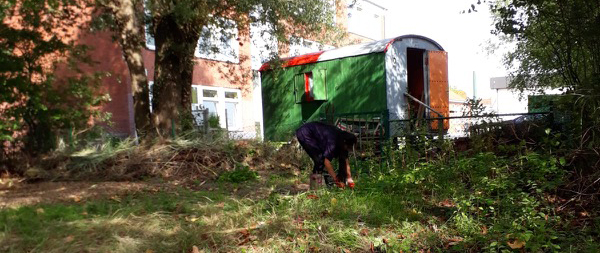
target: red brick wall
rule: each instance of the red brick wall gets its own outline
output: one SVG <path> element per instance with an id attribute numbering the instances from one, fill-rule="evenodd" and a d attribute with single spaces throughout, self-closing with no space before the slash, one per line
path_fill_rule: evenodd
<path id="1" fill-rule="evenodd" d="M 88 52 L 92 59 L 99 63 L 90 68 L 85 69 L 88 71 L 105 71 L 111 74 L 102 78 L 102 93 L 107 93 L 112 97 L 110 101 L 102 107 L 102 111 L 112 113 L 111 124 L 106 126 L 109 131 L 117 135 L 124 136 L 132 136 L 135 132 L 135 127 L 133 111 L 133 102 L 130 77 L 127 65 L 123 58 L 121 48 L 117 43 L 112 40 L 110 32 L 97 32 L 92 34 L 84 33 L 77 42 L 94 48 Z"/>

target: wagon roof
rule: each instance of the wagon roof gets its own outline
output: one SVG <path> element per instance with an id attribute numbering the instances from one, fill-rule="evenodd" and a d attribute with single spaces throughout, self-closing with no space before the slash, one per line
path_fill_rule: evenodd
<path id="1" fill-rule="evenodd" d="M 369 54 L 382 52 L 386 52 L 388 48 L 393 42 L 402 40 L 403 39 L 414 38 L 428 41 L 433 44 L 441 50 L 444 50 L 438 43 L 431 39 L 423 36 L 409 34 L 411 35 L 405 35 L 389 39 L 385 39 L 367 43 L 352 45 L 324 51 L 315 52 L 297 56 L 279 59 L 283 62 L 283 67 L 289 67 L 324 61 L 349 57 Z M 270 62 L 265 62 L 258 71 L 269 70 L 271 67 Z"/>

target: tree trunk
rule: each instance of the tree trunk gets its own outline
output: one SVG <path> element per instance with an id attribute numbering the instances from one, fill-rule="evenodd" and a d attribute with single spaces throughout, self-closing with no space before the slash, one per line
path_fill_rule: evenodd
<path id="1" fill-rule="evenodd" d="M 115 0 L 108 3 L 108 7 L 116 18 L 116 24 L 118 40 L 122 48 L 124 57 L 129 69 L 131 81 L 134 105 L 134 114 L 136 130 L 142 134 L 150 130 L 152 126 L 151 117 L 149 95 L 149 86 L 141 52 L 145 41 L 144 24 L 142 13 L 140 9 L 139 2 L 137 5 L 135 0 Z"/>
<path id="2" fill-rule="evenodd" d="M 198 28 L 194 29 L 183 27 L 177 24 L 173 15 L 167 15 L 155 20 L 155 29 L 156 33 L 155 38 L 156 51 L 155 66 L 155 82 L 153 86 L 153 110 L 154 108 L 153 122 L 155 126 L 164 137 L 168 136 L 175 130 L 177 131 L 189 129 L 192 125 L 191 116 L 191 90 L 193 67 L 193 57 L 199 36 Z"/>

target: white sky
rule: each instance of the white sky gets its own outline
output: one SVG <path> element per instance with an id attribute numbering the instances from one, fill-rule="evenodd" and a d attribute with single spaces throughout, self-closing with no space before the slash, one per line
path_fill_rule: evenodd
<path id="1" fill-rule="evenodd" d="M 506 72 L 501 62 L 502 53 L 498 51 L 489 56 L 486 50 L 487 41 L 495 37 L 489 32 L 493 29 L 491 16 L 486 5 L 476 5 L 478 12 L 469 14 L 460 14 L 459 12 L 466 9 L 477 0 L 379 0 L 378 2 L 388 9 L 385 17 L 386 26 L 385 37 L 389 38 L 407 34 L 416 34 L 428 37 L 436 41 L 449 53 L 449 78 L 450 86 L 458 88 L 467 92 L 468 96 L 472 98 L 473 82 L 473 71 L 476 71 L 477 87 L 477 96 L 481 98 L 489 98 L 491 93 L 489 86 L 489 77 L 505 76 Z"/>

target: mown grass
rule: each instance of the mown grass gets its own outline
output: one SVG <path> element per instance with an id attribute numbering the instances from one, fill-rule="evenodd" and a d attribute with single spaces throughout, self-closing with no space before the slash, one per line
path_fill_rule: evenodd
<path id="1" fill-rule="evenodd" d="M 383 239 L 390 240 L 402 233 L 406 234 L 408 245 L 413 239 L 411 234 L 425 228 L 418 222 L 418 215 L 409 209 L 390 205 L 394 198 L 360 194 L 350 191 L 323 191 L 293 195 L 274 193 L 263 199 L 256 200 L 239 198 L 224 191 L 208 192 L 198 192 L 182 189 L 174 192 L 142 193 L 112 199 L 96 200 L 81 204 L 44 204 L 0 212 L 2 250 L 9 252 L 41 251 L 46 252 L 77 252 L 81 251 L 112 252 L 142 252 L 149 250 L 156 252 L 187 252 L 195 246 L 210 252 L 240 251 L 244 249 L 254 251 L 280 252 L 284 250 L 319 250 L 330 252 L 344 249 L 352 251 L 368 251 L 372 242 L 375 248 L 385 246 Z"/>

